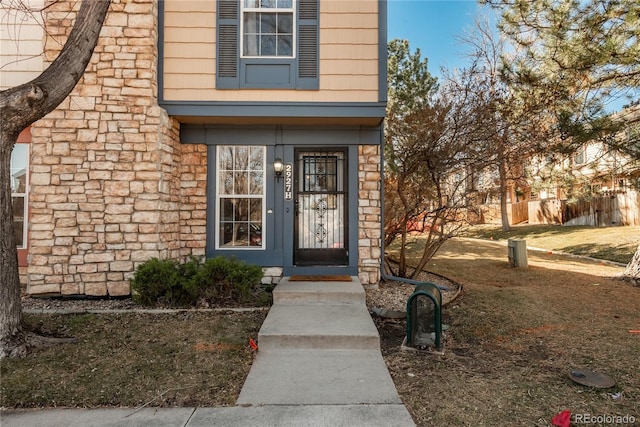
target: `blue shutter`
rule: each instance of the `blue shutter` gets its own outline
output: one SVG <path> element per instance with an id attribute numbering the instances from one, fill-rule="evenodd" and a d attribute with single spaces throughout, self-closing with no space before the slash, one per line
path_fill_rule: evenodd
<path id="1" fill-rule="evenodd" d="M 296 89 L 316 90 L 319 88 L 319 0 L 298 0 L 298 7 L 297 64 L 297 80 Z"/>
<path id="2" fill-rule="evenodd" d="M 218 0 L 217 5 L 217 38 L 216 42 L 217 56 L 216 88 L 221 89 L 239 89 L 239 60 L 240 56 L 239 47 L 239 15 L 240 5 L 238 0 Z"/>

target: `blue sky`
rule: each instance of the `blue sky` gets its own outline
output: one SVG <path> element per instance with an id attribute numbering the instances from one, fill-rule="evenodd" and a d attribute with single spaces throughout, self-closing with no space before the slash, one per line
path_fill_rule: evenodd
<path id="1" fill-rule="evenodd" d="M 430 73 L 439 78 L 441 77 L 440 68 L 444 67 L 448 69 L 461 68 L 468 64 L 463 54 L 466 49 L 457 38 L 472 30 L 476 17 L 495 16 L 495 12 L 488 6 L 481 6 L 474 0 L 388 0 L 388 41 L 396 38 L 409 40 L 412 51 L 420 47 L 422 58 L 428 58 L 428 68 Z M 620 110 L 629 100 L 623 97 L 611 99 L 605 109 L 610 112 Z M 635 98 L 640 97 L 640 91 L 634 91 Z"/>
<path id="2" fill-rule="evenodd" d="M 462 54 L 465 49 L 456 38 L 473 27 L 475 18 L 489 13 L 487 8 L 479 6 L 475 0 L 388 0 L 388 40 L 397 38 L 409 40 L 412 51 L 420 47 L 422 57 L 428 58 L 429 73 L 440 77 L 440 67 L 452 68 L 465 66 L 466 60 Z"/>

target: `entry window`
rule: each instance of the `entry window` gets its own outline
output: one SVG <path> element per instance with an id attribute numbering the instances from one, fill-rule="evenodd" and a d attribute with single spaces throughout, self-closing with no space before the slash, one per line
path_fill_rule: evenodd
<path id="1" fill-rule="evenodd" d="M 293 0 L 242 0 L 242 49 L 243 57 L 293 57 L 294 35 L 294 11 Z"/>
<path id="2" fill-rule="evenodd" d="M 216 248 L 221 249 L 264 249 L 263 229 L 265 213 L 265 187 L 264 183 L 265 169 L 265 147 L 257 146 L 217 146 L 218 187 L 217 192 L 217 210 L 218 235 Z"/>
<path id="3" fill-rule="evenodd" d="M 26 248 L 27 236 L 27 222 L 26 218 L 28 194 L 29 146 L 28 144 L 15 144 L 11 156 L 10 170 L 11 174 L 11 184 L 13 215 L 14 229 L 17 248 L 21 249 Z"/>

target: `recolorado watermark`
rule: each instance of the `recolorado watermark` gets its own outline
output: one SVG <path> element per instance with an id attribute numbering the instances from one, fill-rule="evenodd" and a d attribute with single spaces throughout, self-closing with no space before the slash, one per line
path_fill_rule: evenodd
<path id="1" fill-rule="evenodd" d="M 571 423 L 578 424 L 589 424 L 612 425 L 632 425 L 636 423 L 636 417 L 630 414 L 622 415 L 613 415 L 607 414 L 597 415 L 585 413 L 581 414 L 576 413 L 571 415 Z"/>

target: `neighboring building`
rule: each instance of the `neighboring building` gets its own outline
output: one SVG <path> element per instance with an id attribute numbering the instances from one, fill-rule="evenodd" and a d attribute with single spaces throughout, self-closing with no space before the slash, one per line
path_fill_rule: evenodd
<path id="1" fill-rule="evenodd" d="M 626 155 L 612 151 L 600 142 L 594 142 L 581 147 L 576 154 L 558 161 L 541 158 L 534 158 L 531 164 L 531 186 L 534 193 L 532 198 L 541 200 L 552 199 L 561 199 L 576 200 L 594 197 L 605 194 L 618 193 L 635 190 L 640 182 L 640 163 Z"/>
<path id="2" fill-rule="evenodd" d="M 613 150 L 606 143 L 595 141 L 587 144 L 571 156 L 558 159 L 540 157 L 532 159 L 530 166 L 530 187 L 532 191 L 532 200 L 529 204 L 529 211 L 528 215 L 530 223 L 561 223 L 567 225 L 589 225 L 596 226 L 619 225 L 640 225 L 640 197 L 638 191 L 640 187 L 640 162 L 638 158 Z M 613 115 L 613 119 L 622 118 L 632 124 L 615 136 L 620 144 L 628 147 L 638 146 L 638 129 L 637 118 L 640 111 L 638 104 L 627 108 Z"/>
<path id="3" fill-rule="evenodd" d="M 382 129 L 386 100 L 386 1 L 368 0 L 241 0 L 113 0 L 96 49 L 83 78 L 68 98 L 53 112 L 30 127 L 30 155 L 15 167 L 30 170 L 26 194 L 15 192 L 28 200 L 27 267 L 25 277 L 30 294 L 126 295 L 130 292 L 129 279 L 137 265 L 152 257 L 180 259 L 190 256 L 228 256 L 264 266 L 266 282 L 291 274 L 356 274 L 364 285 L 376 285 L 380 277 L 381 243 L 381 167 Z M 45 66 L 56 57 L 71 27 L 78 1 L 58 1 L 43 10 Z"/>
<path id="4" fill-rule="evenodd" d="M 601 141 L 595 141 L 587 144 L 571 156 L 533 156 L 522 163 L 510 166 L 508 189 L 507 208 L 510 224 L 527 223 L 557 223 L 573 225 L 639 225 L 640 221 L 638 190 L 640 186 L 640 161 L 635 157 L 615 151 Z M 492 168 L 483 171 L 466 174 L 467 193 L 476 200 L 481 214 L 477 222 L 500 223 L 500 206 L 498 172 Z M 632 124 L 616 136 L 621 145 L 638 146 L 640 130 L 637 119 L 640 112 L 640 106 L 635 104 L 612 116 L 613 120 L 622 118 Z"/>

